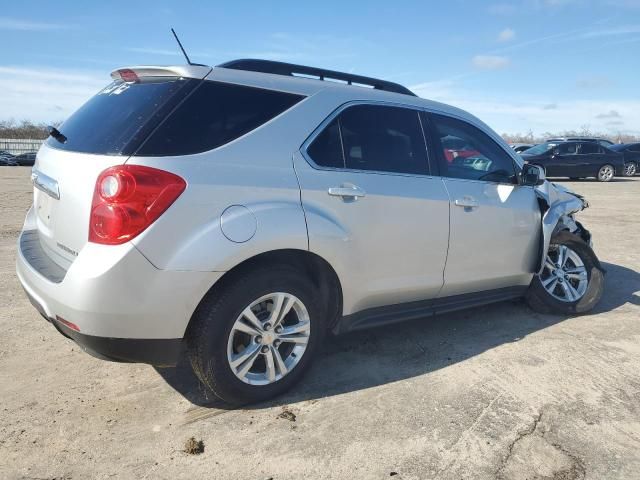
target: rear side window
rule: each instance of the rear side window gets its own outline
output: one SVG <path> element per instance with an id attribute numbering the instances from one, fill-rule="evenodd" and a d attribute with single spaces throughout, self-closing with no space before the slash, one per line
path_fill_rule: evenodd
<path id="1" fill-rule="evenodd" d="M 317 165 L 325 167 L 336 168 L 344 168 L 344 160 L 340 135 L 338 119 L 336 118 L 319 134 L 309 147 L 307 152 Z"/>
<path id="2" fill-rule="evenodd" d="M 453 178 L 487 181 L 501 183 L 516 183 L 515 170 L 512 158 L 493 140 L 486 134 L 469 123 L 443 115 L 431 114 L 430 117 L 435 128 L 436 141 L 439 141 L 442 154 L 440 158 L 441 172 L 442 176 Z"/>
<path id="3" fill-rule="evenodd" d="M 561 144 L 557 146 L 554 152 L 554 154 L 557 150 L 557 154 L 564 155 L 572 155 L 577 153 L 577 145 L 579 144 L 573 143 L 561 143 Z"/>
<path id="4" fill-rule="evenodd" d="M 384 172 L 411 174 L 428 174 L 427 151 L 420 123 L 418 111 L 400 107 L 373 105 L 355 105 L 347 108 L 336 117 L 316 138 L 306 151 L 318 166 Z"/>
<path id="5" fill-rule="evenodd" d="M 257 128 L 302 100 L 304 96 L 275 91 L 211 81 L 203 81 L 199 87 L 167 118 L 142 146 L 136 155 L 147 156 L 168 156 L 192 154 L 207 151 L 225 144 Z"/>
<path id="6" fill-rule="evenodd" d="M 115 81 L 101 91 L 76 111 L 58 128 L 67 139 L 63 144 L 50 136 L 47 141 L 48 145 L 57 149 L 95 154 L 122 155 L 130 155 L 164 116 L 198 84 L 198 80 L 170 77 L 162 78 L 156 77 L 133 83 L 126 83 L 122 81 Z"/>
<path id="7" fill-rule="evenodd" d="M 601 153 L 601 148 L 599 144 L 591 142 L 586 142 L 581 144 L 580 149 L 580 153 L 583 154 L 594 154 Z"/>

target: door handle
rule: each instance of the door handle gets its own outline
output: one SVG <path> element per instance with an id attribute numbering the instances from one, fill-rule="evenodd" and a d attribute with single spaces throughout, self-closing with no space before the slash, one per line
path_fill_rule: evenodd
<path id="1" fill-rule="evenodd" d="M 456 199 L 454 202 L 456 206 L 467 208 L 476 208 L 479 206 L 478 202 L 472 197 L 466 196 L 461 199 Z"/>
<path id="2" fill-rule="evenodd" d="M 366 197 L 366 192 L 360 188 L 354 185 L 344 185 L 340 187 L 330 187 L 328 190 L 328 194 L 331 196 L 336 196 L 340 197 L 344 200 L 350 200 L 354 201 L 362 197 Z"/>

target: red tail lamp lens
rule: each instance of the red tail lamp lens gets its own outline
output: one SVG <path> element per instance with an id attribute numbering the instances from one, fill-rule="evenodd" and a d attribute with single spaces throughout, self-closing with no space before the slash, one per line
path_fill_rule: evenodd
<path id="1" fill-rule="evenodd" d="M 89 234 L 89 242 L 112 245 L 121 244 L 132 239 L 147 228 L 164 213 L 186 188 L 186 182 L 180 177 L 169 172 L 145 166 L 123 165 L 109 168 L 101 173 L 96 182 L 91 211 Z"/>
<path id="2" fill-rule="evenodd" d="M 133 70 L 127 69 L 122 69 L 117 71 L 121 79 L 125 82 L 135 82 L 139 81 L 139 77 L 138 76 Z"/>

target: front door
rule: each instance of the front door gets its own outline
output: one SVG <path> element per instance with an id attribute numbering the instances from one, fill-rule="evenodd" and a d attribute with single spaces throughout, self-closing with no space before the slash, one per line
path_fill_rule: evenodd
<path id="1" fill-rule="evenodd" d="M 441 175 L 451 200 L 450 237 L 443 289 L 440 297 L 518 286 L 526 286 L 530 282 L 538 256 L 538 245 L 540 237 L 541 215 L 533 188 L 518 184 L 513 158 L 500 145 L 479 129 L 465 121 L 442 115 L 429 114 L 434 151 L 439 153 Z M 473 155 L 456 155 L 453 162 L 447 162 L 446 143 L 450 143 L 453 137 L 466 153 L 473 151 Z"/>

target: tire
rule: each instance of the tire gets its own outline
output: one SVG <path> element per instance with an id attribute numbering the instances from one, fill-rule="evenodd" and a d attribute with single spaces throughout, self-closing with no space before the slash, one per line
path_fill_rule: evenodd
<path id="1" fill-rule="evenodd" d="M 580 314 L 588 312 L 594 308 L 601 299 L 604 289 L 604 272 L 597 257 L 591 248 L 579 237 L 567 231 L 562 231 L 551 240 L 550 251 L 546 259 L 542 274 L 536 274 L 533 279 L 525 296 L 528 305 L 535 311 L 541 313 L 566 314 Z M 580 268 L 573 268 L 581 262 L 586 276 L 586 285 L 581 293 L 582 273 L 569 273 L 570 279 L 565 275 L 561 281 L 558 277 L 553 295 L 542 283 L 554 278 L 554 271 L 560 271 L 556 268 L 551 269 L 551 265 L 557 261 L 557 253 L 564 246 L 564 253 L 571 252 L 578 257 L 569 254 L 565 255 L 567 272 L 577 272 Z M 573 299 L 566 297 L 567 282 L 576 291 L 581 294 Z M 550 289 L 553 285 L 553 281 L 547 284 Z"/>
<path id="2" fill-rule="evenodd" d="M 601 182 L 608 182 L 612 180 L 615 174 L 615 170 L 613 166 L 609 164 L 605 164 L 597 171 L 596 179 Z"/>
<path id="3" fill-rule="evenodd" d="M 634 177 L 637 172 L 637 167 L 635 163 L 634 162 L 630 162 L 626 164 L 625 163 L 624 172 L 624 176 L 629 177 Z"/>
<path id="4" fill-rule="evenodd" d="M 208 294 L 198 307 L 187 332 L 187 353 L 194 372 L 209 392 L 222 401 L 232 405 L 241 405 L 263 401 L 289 390 L 303 375 L 317 352 L 326 332 L 324 311 L 314 285 L 306 275 L 293 266 L 262 266 L 234 276 L 218 292 L 214 290 Z M 290 302 L 293 306 L 281 321 L 280 330 L 282 337 L 278 336 L 276 325 L 266 325 L 271 321 L 278 323 L 268 308 L 274 309 L 278 298 L 283 298 L 283 306 Z M 257 347 L 259 352 L 248 356 L 248 360 L 232 367 L 231 363 L 240 359 L 248 352 L 254 352 Z M 307 325 L 305 332 L 287 335 L 283 329 L 302 328 Z M 254 315 L 251 322 L 246 313 L 253 303 L 262 299 L 251 311 Z M 239 372 L 247 366 L 250 361 L 251 366 L 246 373 Z M 247 324 L 253 333 L 244 332 Z M 254 326 L 258 324 L 262 326 L 258 332 Z M 306 346 L 302 342 L 306 336 Z"/>

